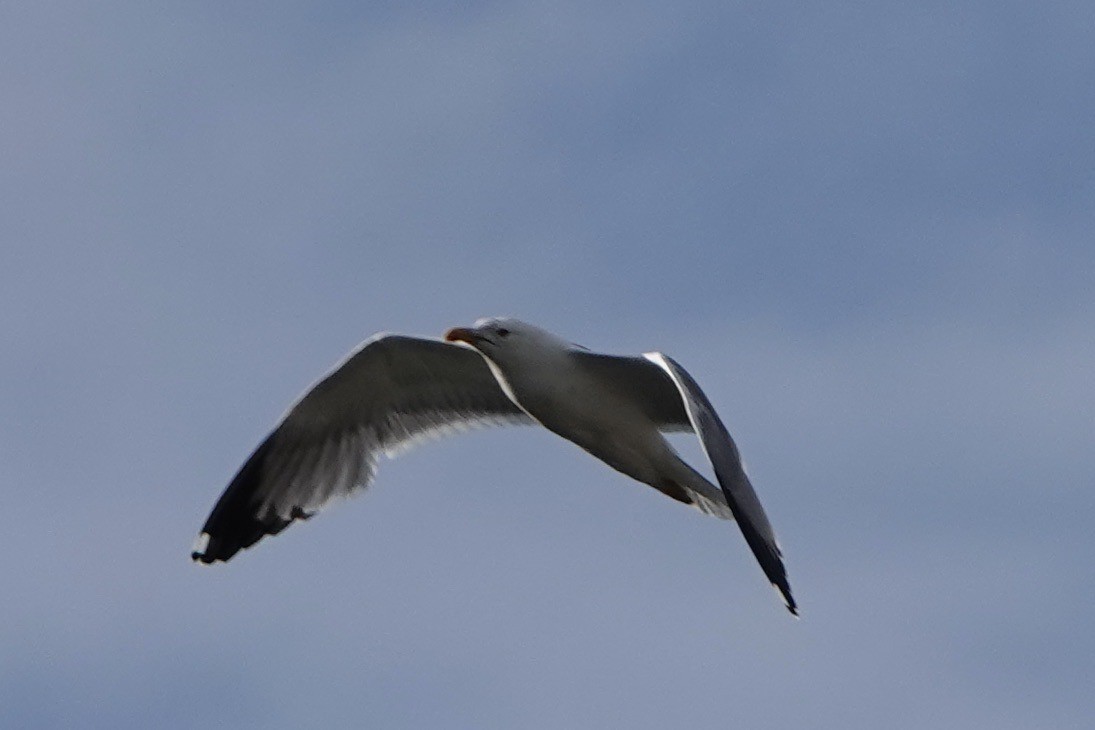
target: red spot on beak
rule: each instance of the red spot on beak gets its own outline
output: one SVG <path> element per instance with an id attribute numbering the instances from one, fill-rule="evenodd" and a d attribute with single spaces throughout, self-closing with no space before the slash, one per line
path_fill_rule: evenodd
<path id="1" fill-rule="evenodd" d="M 476 332 L 467 328 L 457 327 L 449 330 L 444 334 L 444 339 L 449 342 L 455 342 L 459 341 L 474 345 L 476 340 Z"/>

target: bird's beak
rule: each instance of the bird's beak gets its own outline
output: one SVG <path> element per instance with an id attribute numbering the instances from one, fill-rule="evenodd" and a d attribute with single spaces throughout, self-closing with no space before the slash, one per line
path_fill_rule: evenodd
<path id="1" fill-rule="evenodd" d="M 482 338 L 476 330 L 462 327 L 456 327 L 447 331 L 444 336 L 445 341 L 452 342 L 464 342 L 474 347 Z"/>

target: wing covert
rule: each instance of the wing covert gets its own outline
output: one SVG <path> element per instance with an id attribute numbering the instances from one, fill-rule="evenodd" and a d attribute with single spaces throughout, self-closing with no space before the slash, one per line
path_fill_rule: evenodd
<path id="1" fill-rule="evenodd" d="M 594 373 L 606 386 L 639 406 L 645 415 L 663 431 L 691 431 L 693 427 L 674 381 L 661 367 L 643 357 L 610 355 L 574 349 L 570 354 L 590 373 Z"/>

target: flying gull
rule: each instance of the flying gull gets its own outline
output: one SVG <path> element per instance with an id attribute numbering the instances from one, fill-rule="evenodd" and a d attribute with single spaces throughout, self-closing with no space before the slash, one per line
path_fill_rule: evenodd
<path id="1" fill-rule="evenodd" d="M 194 547 L 191 558 L 206 564 L 227 560 L 265 536 L 277 534 L 296 519 L 307 519 L 333 500 L 362 490 L 372 481 L 380 454 L 392 456 L 418 441 L 477 426 L 538 423 L 616 469 L 678 501 L 720 518 L 735 519 L 765 574 L 793 614 L 797 614 L 775 533 L 745 472 L 735 444 L 704 393 L 688 373 L 670 357 L 656 352 L 637 357 L 597 354 L 529 324 L 510 318 L 480 319 L 473 328 L 451 328 L 441 340 L 380 333 L 365 341 L 295 403 L 280 423 L 248 458 L 213 508 Z M 719 482 L 718 488 L 681 459 L 661 432 L 690 431 L 696 433 Z"/>

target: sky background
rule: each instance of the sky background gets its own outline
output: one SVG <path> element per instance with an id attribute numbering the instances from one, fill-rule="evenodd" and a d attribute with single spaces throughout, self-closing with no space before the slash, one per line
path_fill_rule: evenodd
<path id="1" fill-rule="evenodd" d="M 1095 5 L 1089 2 L 600 3 L 599 2 L 5 3 L 0 11 L 0 548 L 0 726 L 13 728 L 422 727 L 452 728 L 1081 728 L 1095 716 L 1095 387 Z M 764 581 L 735 526 L 702 516 L 626 479 L 551 434 L 531 429 L 481 431 L 425 445 L 382 467 L 371 491 L 209 570 L 190 563 L 189 546 L 227 480 L 296 396 L 359 341 L 379 330 L 431 335 L 501 313 L 518 316 L 600 351 L 667 351 L 696 376 L 734 433 L 783 544 L 803 620 L 793 621 Z"/>

